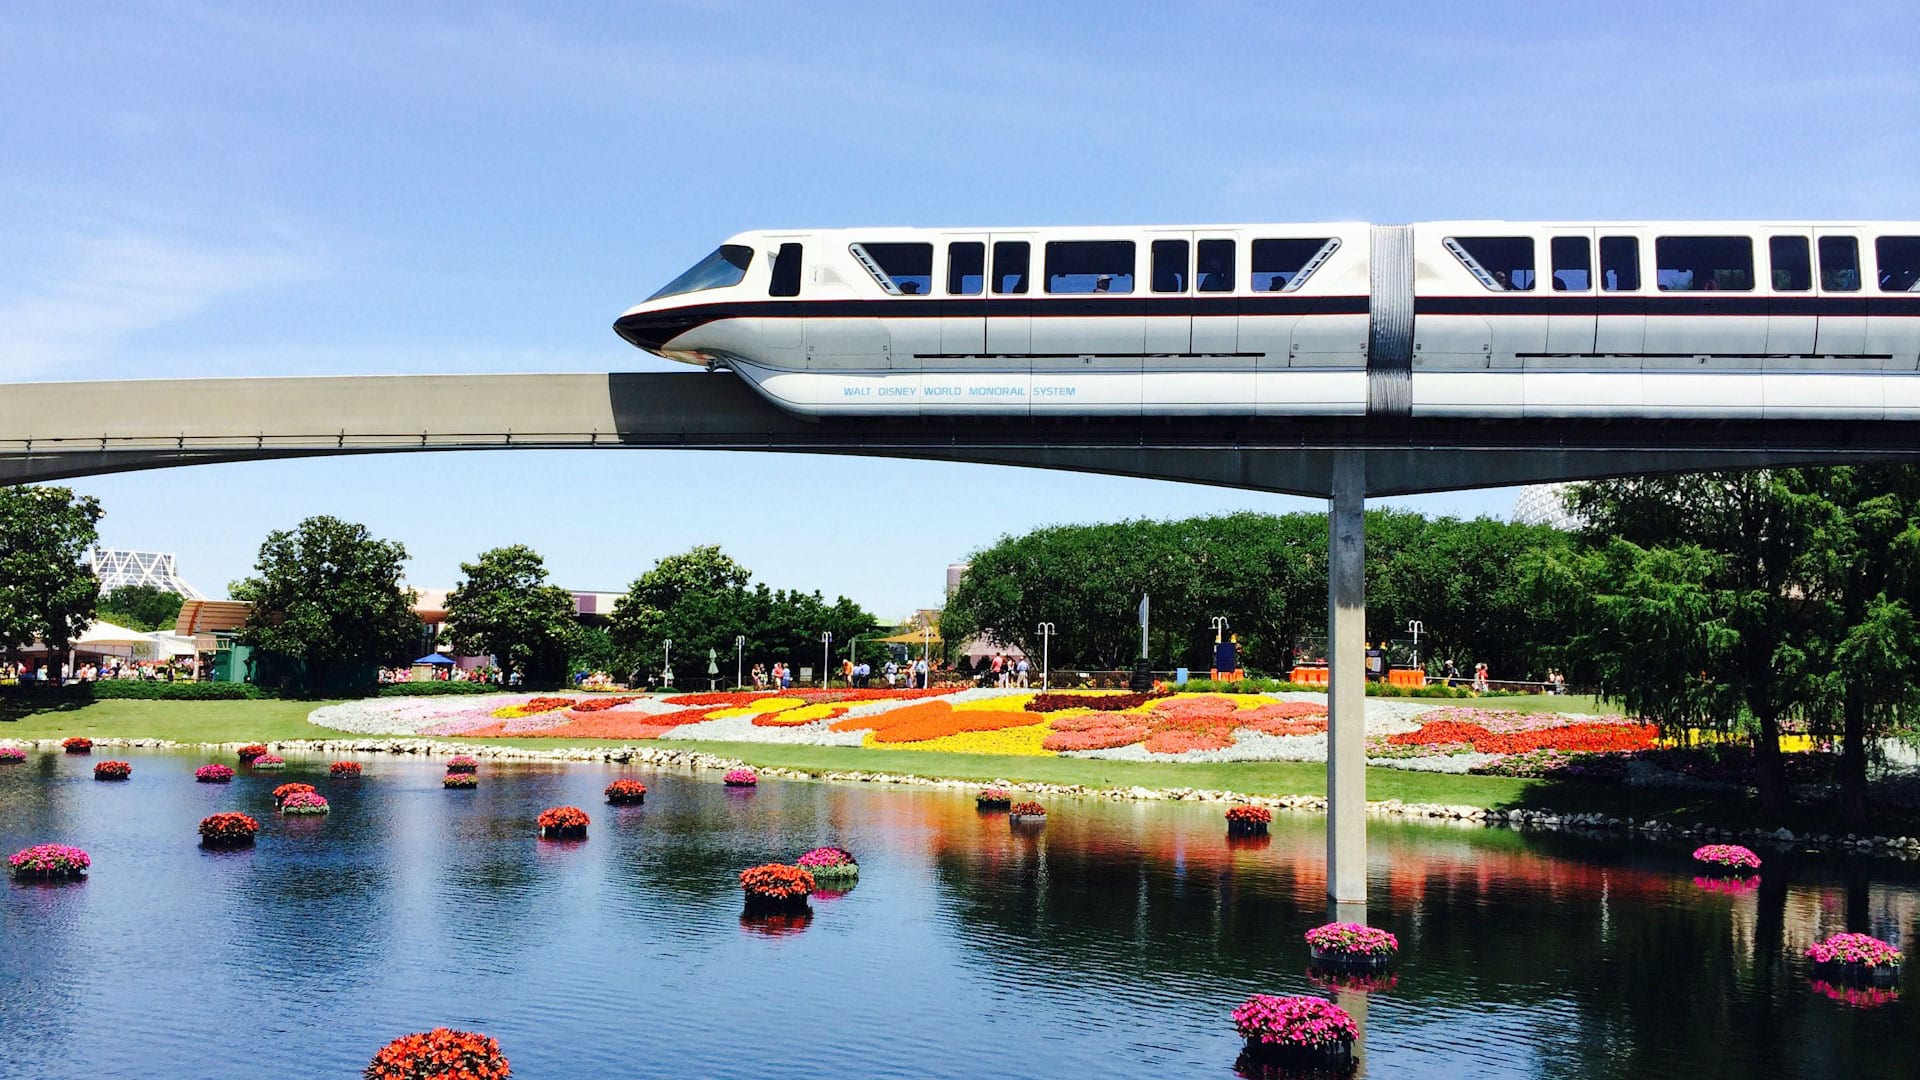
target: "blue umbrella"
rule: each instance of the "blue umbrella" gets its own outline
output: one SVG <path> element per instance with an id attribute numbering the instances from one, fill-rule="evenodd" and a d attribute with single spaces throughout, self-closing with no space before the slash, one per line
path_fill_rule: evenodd
<path id="1" fill-rule="evenodd" d="M 449 666 L 456 664 L 454 660 L 444 654 L 436 653 L 414 660 L 413 664 L 418 665 L 423 664 Z"/>

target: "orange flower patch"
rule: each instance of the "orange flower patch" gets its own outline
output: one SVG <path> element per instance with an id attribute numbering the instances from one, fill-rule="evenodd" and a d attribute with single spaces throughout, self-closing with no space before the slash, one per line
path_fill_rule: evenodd
<path id="1" fill-rule="evenodd" d="M 979 710 L 957 711 L 940 703 L 946 710 L 946 716 L 930 716 L 902 724 L 892 724 L 876 732 L 876 743 L 911 743 L 966 732 L 991 731 L 1035 724 L 1034 715 L 1024 711 L 991 711 Z"/>

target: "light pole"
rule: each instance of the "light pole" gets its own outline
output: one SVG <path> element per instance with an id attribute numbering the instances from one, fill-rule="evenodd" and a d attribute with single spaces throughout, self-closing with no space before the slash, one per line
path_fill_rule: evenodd
<path id="1" fill-rule="evenodd" d="M 671 687 L 671 669 L 670 665 L 671 649 L 673 643 L 671 639 L 665 639 L 664 644 L 662 682 L 663 687 Z"/>
<path id="2" fill-rule="evenodd" d="M 851 640 L 849 647 L 849 654 L 848 659 L 853 668 L 856 673 L 859 662 L 857 656 L 858 635 L 856 634 Z M 849 684 L 852 685 L 850 675 Z"/>
<path id="3" fill-rule="evenodd" d="M 1043 639 L 1043 681 L 1042 690 L 1047 691 L 1050 686 L 1050 637 L 1055 631 L 1055 625 L 1050 622 L 1040 622 L 1037 628 Z"/>
<path id="4" fill-rule="evenodd" d="M 821 637 L 823 648 L 823 662 L 820 686 L 823 690 L 829 688 L 828 671 L 830 663 L 830 648 L 833 638 L 831 631 L 823 631 Z"/>
<path id="5" fill-rule="evenodd" d="M 1230 624 L 1226 616 L 1214 616 L 1209 620 L 1215 632 L 1216 636 L 1216 644 L 1221 644 L 1224 640 L 1224 629 Z"/>
<path id="6" fill-rule="evenodd" d="M 1407 627 L 1412 639 L 1412 665 L 1416 670 L 1421 667 L 1419 657 L 1419 637 L 1424 628 L 1423 623 L 1419 620 L 1410 620 Z"/>
<path id="7" fill-rule="evenodd" d="M 736 635 L 735 641 L 737 654 L 736 661 L 736 688 L 743 688 L 743 665 L 744 643 L 745 639 L 743 635 Z"/>
<path id="8" fill-rule="evenodd" d="M 923 687 L 930 686 L 930 680 L 932 668 L 930 661 L 931 627 L 930 619 L 923 616 L 921 620 L 923 631 L 923 666 L 927 669 L 923 677 L 926 681 Z"/>

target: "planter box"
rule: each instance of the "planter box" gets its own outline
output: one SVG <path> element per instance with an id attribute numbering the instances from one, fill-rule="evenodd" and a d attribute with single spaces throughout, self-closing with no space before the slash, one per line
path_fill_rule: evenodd
<path id="1" fill-rule="evenodd" d="M 1343 1075 L 1354 1067 L 1351 1041 L 1345 1040 L 1326 1048 L 1307 1048 L 1263 1042 L 1249 1039 L 1238 1063 L 1243 1076 L 1292 1075 L 1294 1070 L 1312 1070 Z"/>
<path id="2" fill-rule="evenodd" d="M 1013 828 L 1035 828 L 1045 825 L 1047 818 L 1046 814 L 1028 814 L 1024 815 L 1018 814 L 1010 814 L 1007 819 Z"/>
<path id="3" fill-rule="evenodd" d="M 1315 966 L 1338 971 L 1373 972 L 1383 970 L 1391 966 L 1395 959 L 1394 954 L 1361 954 L 1332 950 L 1326 950 L 1313 946 L 1309 946 L 1310 961 Z"/>
<path id="4" fill-rule="evenodd" d="M 812 913 L 806 896 L 787 898 L 774 898 L 756 894 L 747 893 L 744 900 L 745 914 L 752 916 L 777 915 L 799 915 Z"/>
<path id="5" fill-rule="evenodd" d="M 540 828 L 539 833 L 541 838 L 552 840 L 584 840 L 587 835 L 587 825 L 573 825 L 571 826 L 551 826 Z"/>
<path id="6" fill-rule="evenodd" d="M 606 798 L 606 802 L 610 805 L 620 806 L 644 804 L 645 792 L 637 795 L 611 795 Z"/>
<path id="7" fill-rule="evenodd" d="M 1902 969 L 1901 965 L 1870 966 L 1858 963 L 1830 962 L 1813 964 L 1813 969 L 1816 974 L 1827 981 L 1852 986 L 1887 988 L 1895 985 L 1899 982 Z"/>
<path id="8" fill-rule="evenodd" d="M 202 847 L 212 849 L 234 849 L 254 846 L 256 838 L 252 836 L 238 838 L 214 838 L 202 837 L 200 843 Z"/>
<path id="9" fill-rule="evenodd" d="M 1269 823 L 1263 822 L 1229 820 L 1227 830 L 1229 836 L 1241 837 L 1264 836 L 1269 833 Z"/>

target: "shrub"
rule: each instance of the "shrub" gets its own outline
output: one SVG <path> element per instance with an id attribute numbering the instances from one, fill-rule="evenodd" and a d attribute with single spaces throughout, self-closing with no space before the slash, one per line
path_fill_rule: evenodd
<path id="1" fill-rule="evenodd" d="M 1867 968 L 1897 968 L 1903 964 L 1904 954 L 1886 941 L 1861 933 L 1836 933 L 1816 943 L 1805 951 L 1807 958 L 1817 965 L 1856 965 Z"/>
<path id="2" fill-rule="evenodd" d="M 219 682 L 172 682 L 141 680 L 104 680 L 89 684 L 92 698 L 99 700 L 170 700 L 193 701 L 218 700 L 250 700 L 268 698 L 273 696 L 250 684 Z"/>
<path id="3" fill-rule="evenodd" d="M 56 844 L 41 844 L 28 847 L 8 857 L 10 870 L 18 877 L 48 879 L 82 876 L 90 865 L 90 856 L 83 850 L 72 846 Z"/>
<path id="4" fill-rule="evenodd" d="M 286 815 L 322 815 L 330 812 L 330 807 L 327 800 L 314 790 L 293 792 L 280 802 L 280 811 Z"/>
<path id="5" fill-rule="evenodd" d="M 1044 817 L 1046 812 L 1043 806 L 1037 802 L 1031 801 L 1022 801 L 1011 805 L 1009 812 L 1010 816 L 1017 817 Z"/>
<path id="6" fill-rule="evenodd" d="M 362 767 L 358 762 L 350 761 L 337 761 L 330 764 L 329 769 L 329 776 L 336 778 L 356 778 L 362 775 Z"/>
<path id="7" fill-rule="evenodd" d="M 0 764 L 13 764 L 25 762 L 26 757 L 25 753 L 17 748 L 9 747 L 0 747 Z"/>
<path id="8" fill-rule="evenodd" d="M 90 754 L 93 745 L 92 740 L 85 737 L 69 737 L 63 740 L 62 745 L 65 752 L 71 754 Z"/>
<path id="9" fill-rule="evenodd" d="M 506 1080 L 510 1075 L 510 1064 L 502 1054 L 497 1040 L 479 1033 L 459 1031 L 442 1027 L 427 1032 L 410 1034 L 390 1042 L 378 1052 L 364 1071 L 365 1080 Z"/>
<path id="10" fill-rule="evenodd" d="M 374 694 L 380 697 L 420 697 L 497 694 L 503 692 L 500 686 L 485 682 L 459 681 L 434 681 L 399 683 L 382 686 Z"/>
<path id="11" fill-rule="evenodd" d="M 269 748 L 262 744 L 255 743 L 240 747 L 236 752 L 238 760 L 245 764 L 250 764 L 269 753 Z"/>
<path id="12" fill-rule="evenodd" d="M 284 758 L 268 753 L 256 758 L 250 763 L 252 768 L 258 771 L 272 771 L 283 770 L 285 766 Z"/>
<path id="13" fill-rule="evenodd" d="M 472 774 L 477 772 L 478 764 L 476 759 L 467 755 L 457 755 L 447 761 L 446 770 L 449 774 Z"/>
<path id="14" fill-rule="evenodd" d="M 443 778 L 443 789 L 472 789 L 477 788 L 477 775 L 473 773 L 448 773 Z"/>
<path id="15" fill-rule="evenodd" d="M 110 781 L 123 781 L 130 778 L 131 766 L 129 762 L 116 760 L 110 760 L 97 763 L 94 767 L 93 772 L 95 780 Z"/>
<path id="16" fill-rule="evenodd" d="M 196 782 L 203 783 L 229 783 L 235 774 L 231 767 L 218 763 L 211 763 L 197 768 L 194 774 Z"/>
<path id="17" fill-rule="evenodd" d="M 537 825 L 542 836 L 548 838 L 584 838 L 590 821 L 589 815 L 579 807 L 561 806 L 545 809 L 538 815 Z"/>
<path id="18" fill-rule="evenodd" d="M 272 793 L 276 805 L 283 805 L 292 795 L 307 793 L 312 793 L 317 790 L 313 785 L 299 782 L 291 782 L 277 786 Z"/>
<path id="19" fill-rule="evenodd" d="M 1740 872 L 1760 869 L 1761 861 L 1758 855 L 1746 847 L 1738 845 L 1713 844 L 1702 846 L 1694 851 L 1692 857 L 1695 861 L 1723 871 Z"/>
<path id="20" fill-rule="evenodd" d="M 1255 994 L 1231 1013 L 1236 1029 L 1249 1043 L 1279 1049 L 1314 1051 L 1332 1051 L 1349 1046 L 1358 1036 L 1357 1026 L 1347 1012 L 1330 1002 L 1316 997 Z"/>
<path id="21" fill-rule="evenodd" d="M 636 805 L 643 804 L 647 789 L 645 784 L 629 778 L 621 778 L 614 781 L 606 787 L 604 794 L 607 802 L 612 805 Z"/>
<path id="22" fill-rule="evenodd" d="M 1309 947 L 1320 953 L 1343 957 L 1387 958 L 1397 954 L 1398 944 L 1396 936 L 1384 930 L 1355 923 L 1328 923 L 1305 932 L 1304 938 Z"/>
<path id="23" fill-rule="evenodd" d="M 758 779 L 757 773 L 753 769 L 744 767 L 729 770 L 723 777 L 724 785 L 732 787 L 753 787 L 757 785 Z"/>
<path id="24" fill-rule="evenodd" d="M 199 823 L 199 831 L 203 845 L 212 846 L 237 846 L 253 843 L 259 829 L 259 822 L 247 814 L 236 812 L 223 812 L 208 816 Z"/>
<path id="25" fill-rule="evenodd" d="M 765 864 L 742 871 L 739 876 L 742 889 L 750 902 L 757 901 L 779 904 L 802 904 L 814 890 L 816 883 L 814 876 L 806 870 L 785 864 Z"/>

